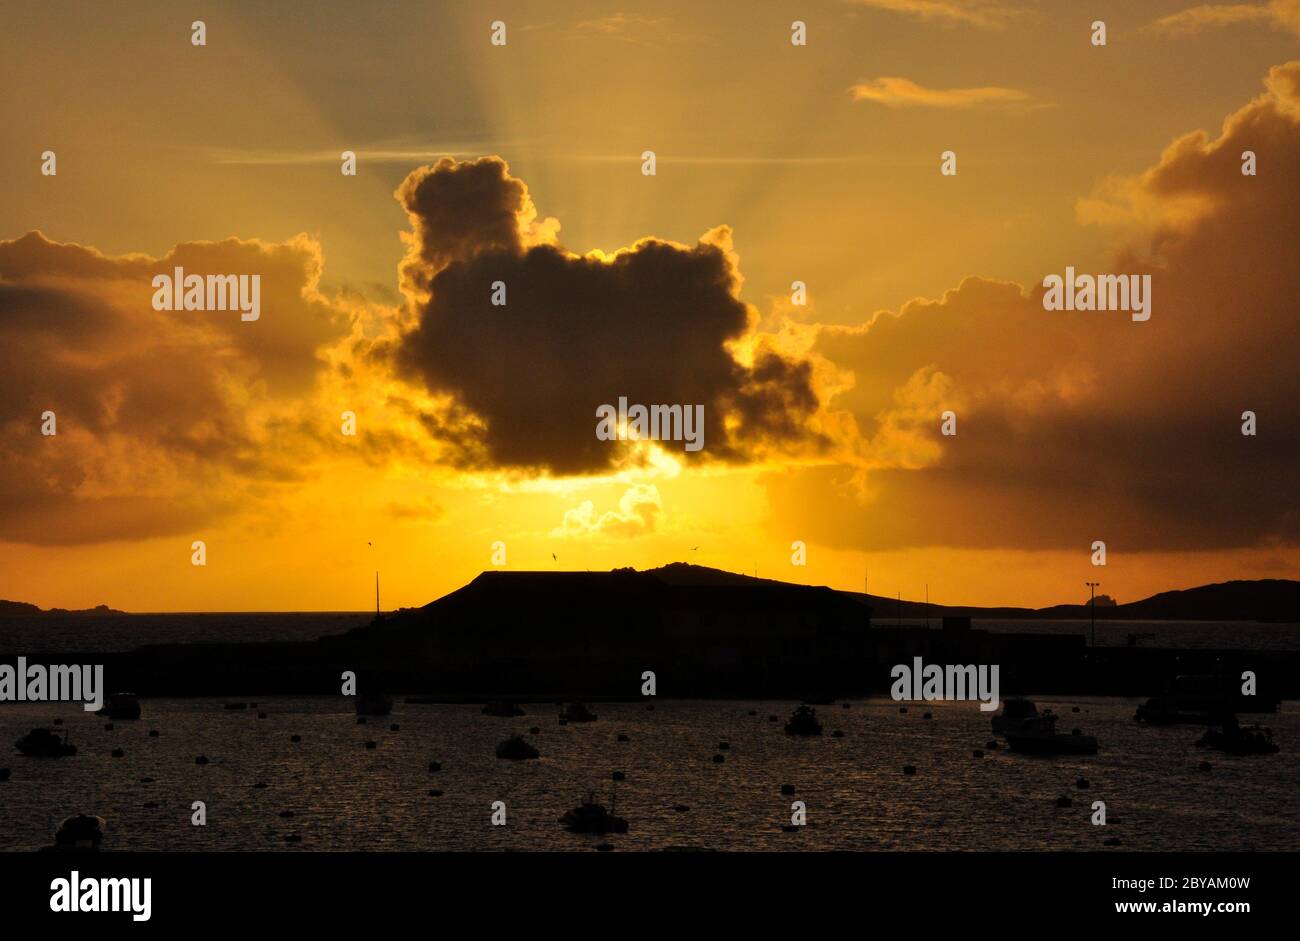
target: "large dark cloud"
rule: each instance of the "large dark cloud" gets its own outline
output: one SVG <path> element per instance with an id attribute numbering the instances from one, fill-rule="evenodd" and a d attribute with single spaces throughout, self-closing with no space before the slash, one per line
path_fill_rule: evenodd
<path id="1" fill-rule="evenodd" d="M 394 355 L 401 369 L 434 392 L 449 394 L 481 419 L 485 460 L 498 466 L 541 469 L 561 475 L 597 472 L 615 465 L 624 449 L 596 438 L 596 408 L 626 395 L 629 403 L 705 405 L 704 457 L 739 462 L 771 449 L 809 447 L 820 440 L 807 424 L 819 407 L 810 365 L 757 343 L 746 363 L 729 345 L 750 339 L 751 311 L 737 296 L 738 275 L 722 229 L 692 248 L 648 238 L 610 257 L 577 256 L 553 244 L 529 244 L 534 212 L 526 189 L 497 157 L 467 163 L 446 160 L 411 174 L 396 193 L 412 218 L 414 233 L 403 272 L 418 301 L 418 323 L 402 339 Z M 491 304 L 492 284 L 506 284 L 508 304 Z"/>
<path id="2" fill-rule="evenodd" d="M 1180 139 L 1129 190 L 1114 214 L 1162 218 L 1145 252 L 1121 251 L 1109 271 L 1152 274 L 1154 305 L 1150 321 L 1133 324 L 1125 313 L 1044 311 L 1040 289 L 970 279 L 939 301 L 917 301 L 859 328 L 821 328 L 816 351 L 856 373 L 857 386 L 833 404 L 851 407 L 870 443 L 856 481 L 850 469 L 818 469 L 769 480 L 777 520 L 832 545 L 870 549 L 935 546 L 1086 549 L 1097 538 L 1116 550 L 1209 550 L 1300 542 L 1295 470 L 1300 464 L 1300 376 L 1297 372 L 1300 220 L 1300 62 L 1270 72 L 1269 92 L 1230 117 L 1217 140 L 1199 132 Z M 959 413 L 957 437 L 939 436 L 939 413 L 948 407 Z M 1247 149 L 1258 155 L 1259 176 L 1242 176 L 1240 155 Z M 1241 435 L 1241 413 L 1258 415 L 1258 436 Z"/>

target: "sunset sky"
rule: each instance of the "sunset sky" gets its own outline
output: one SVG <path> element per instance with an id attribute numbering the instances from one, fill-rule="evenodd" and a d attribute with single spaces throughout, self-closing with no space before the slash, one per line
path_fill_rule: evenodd
<path id="1" fill-rule="evenodd" d="M 381 570 L 384 608 L 425 603 L 492 567 L 493 542 L 505 542 L 507 569 L 603 569 L 688 561 L 785 580 L 853 589 L 947 603 L 1041 605 L 1086 600 L 1088 579 L 1123 603 L 1168 589 L 1239 578 L 1300 578 L 1298 327 L 1300 275 L 1300 0 L 1253 3 L 906 0 L 501 3 L 5 3 L 0 21 L 0 597 L 65 608 L 108 604 L 129 610 L 365 610 Z M 705 405 L 705 447 L 597 440 L 596 407 L 619 400 Z M 187 272 L 261 274 L 261 319 L 226 311 L 154 311 L 151 277 L 182 265 Z M 1043 310 L 1042 279 L 1076 271 L 1152 275 L 1152 318 L 1137 324 L 1124 312 Z M 506 307 L 488 303 L 494 280 L 508 285 Z M 807 46 L 791 45 L 791 21 L 807 23 Z M 1106 541 L 1107 567 L 1090 564 L 1094 540 Z M 1258 175 L 1241 174 L 1242 151 L 1257 153 Z M 1258 414 L 1258 435 L 1241 435 L 1244 410 Z M 191 565 L 192 541 L 207 543 L 207 565 Z M 356 176 L 339 172 L 344 150 L 357 153 Z M 191 21 L 202 19 L 208 44 L 191 45 Z M 490 44 L 492 20 L 506 23 L 506 45 Z M 957 414 L 957 435 L 939 434 L 945 410 Z M 791 282 L 807 283 L 807 305 L 791 303 Z M 1093 20 L 1106 22 L 1107 45 L 1091 44 Z M 41 435 L 44 411 L 56 412 L 58 435 Z M 791 564 L 794 541 L 807 543 L 807 566 Z M 940 174 L 941 153 L 952 150 L 958 175 Z M 341 434 L 342 412 L 356 413 L 357 435 Z M 57 176 L 42 175 L 43 152 L 57 154 Z M 642 174 L 644 150 L 656 152 L 657 175 Z"/>

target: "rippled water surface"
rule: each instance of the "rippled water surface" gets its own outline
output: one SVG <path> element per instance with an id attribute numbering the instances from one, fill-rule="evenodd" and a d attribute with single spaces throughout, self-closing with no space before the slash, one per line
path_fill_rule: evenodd
<path id="1" fill-rule="evenodd" d="M 905 715 L 887 698 L 817 707 L 827 734 L 802 740 L 781 731 L 794 703 L 718 701 L 595 704 L 596 723 L 559 726 L 554 705 L 525 706 L 531 715 L 512 719 L 489 718 L 467 705 L 396 705 L 393 716 L 358 725 L 349 704 L 336 697 L 266 699 L 257 710 L 229 711 L 214 699 L 144 700 L 144 718 L 104 730 L 105 720 L 69 705 L 16 704 L 0 707 L 0 764 L 13 770 L 0 786 L 0 850 L 28 850 L 47 844 L 60 819 L 75 812 L 95 813 L 108 819 L 107 846 L 114 849 L 499 850 L 585 850 L 606 839 L 618 848 L 930 850 L 962 849 L 1099 850 L 1110 836 L 1128 850 L 1300 849 L 1300 703 L 1285 702 L 1280 714 L 1263 717 L 1283 749 L 1279 755 L 1239 758 L 1197 749 L 1195 727 L 1147 728 L 1131 722 L 1135 699 L 1049 699 L 1063 723 L 1099 736 L 1103 750 L 1095 757 L 1032 758 L 998 750 L 974 757 L 990 738 L 988 715 L 967 703 L 912 704 Z M 568 834 L 556 819 L 592 789 L 608 805 L 612 787 L 630 832 L 602 838 Z M 16 737 L 61 715 L 79 754 L 60 760 L 26 759 L 11 748 Z M 523 732 L 541 750 L 541 760 L 517 763 L 495 758 L 495 745 L 513 731 Z M 785 833 L 794 799 L 806 802 L 808 827 Z M 1088 822 L 1093 800 L 1105 801 L 1110 823 L 1100 828 Z M 490 826 L 491 804 L 505 801 L 508 825 Z M 191 803 L 206 802 L 208 826 L 191 825 Z M 1073 797 L 1073 808 L 1056 807 L 1060 795 Z M 787 782 L 798 789 L 793 798 L 779 792 Z M 915 777 L 902 774 L 905 763 L 918 767 Z"/>

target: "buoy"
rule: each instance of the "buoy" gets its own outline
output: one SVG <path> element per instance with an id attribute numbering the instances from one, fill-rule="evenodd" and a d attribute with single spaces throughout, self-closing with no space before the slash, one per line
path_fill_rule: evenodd
<path id="1" fill-rule="evenodd" d="M 903 771 L 904 775 L 915 775 L 917 770 L 915 766 L 911 765 L 903 765 Z"/>

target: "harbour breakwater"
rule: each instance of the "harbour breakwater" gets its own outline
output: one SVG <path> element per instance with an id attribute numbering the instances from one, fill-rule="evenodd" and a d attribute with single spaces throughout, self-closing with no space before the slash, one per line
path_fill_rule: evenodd
<path id="1" fill-rule="evenodd" d="M 246 696 L 339 694 L 343 672 L 355 672 L 363 687 L 447 701 L 526 700 L 633 700 L 642 698 L 643 674 L 654 672 L 657 696 L 672 698 L 776 698 L 822 700 L 885 693 L 892 687 L 891 667 L 918 657 L 937 663 L 997 663 L 1001 672 L 1002 695 L 1030 694 L 1152 696 L 1168 690 L 1179 675 L 1219 676 L 1225 689 L 1237 688 L 1244 672 L 1255 674 L 1257 711 L 1273 711 L 1279 699 L 1300 699 L 1300 652 L 1169 648 L 1088 648 L 1082 635 L 996 634 L 891 627 L 867 629 L 854 656 L 823 649 L 790 658 L 738 648 L 719 658 L 716 650 L 562 650 L 522 658 L 504 650 L 482 650 L 475 660 L 462 651 L 448 657 L 421 638 L 369 628 L 312 642 L 240 644 L 155 645 L 124 652 L 76 653 L 74 661 L 102 664 L 107 687 L 148 696 Z M 17 656 L 0 656 L 0 663 L 16 664 Z M 33 651 L 27 659 L 51 659 Z"/>

